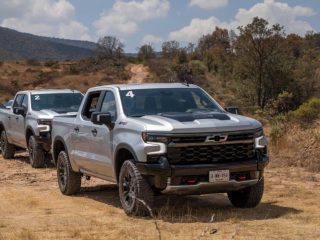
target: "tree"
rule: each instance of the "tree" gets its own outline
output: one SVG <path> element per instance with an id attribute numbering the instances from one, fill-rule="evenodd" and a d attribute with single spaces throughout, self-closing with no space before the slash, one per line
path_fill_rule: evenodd
<path id="1" fill-rule="evenodd" d="M 146 60 L 150 59 L 155 58 L 156 55 L 154 50 L 152 46 L 149 44 L 144 44 L 146 45 L 142 45 L 138 50 L 138 58 L 141 60 Z"/>
<path id="2" fill-rule="evenodd" d="M 239 27 L 240 34 L 235 42 L 235 74 L 242 83 L 244 91 L 242 92 L 244 96 L 248 97 L 260 107 L 263 109 L 269 101 L 277 97 L 279 93 L 288 89 L 293 81 L 292 75 L 293 63 L 293 58 L 285 39 L 285 34 L 282 27 L 277 24 L 269 27 L 269 23 L 265 20 L 257 17 L 255 17 L 251 23 L 244 27 L 243 26 Z"/>
<path id="3" fill-rule="evenodd" d="M 162 47 L 162 57 L 170 59 L 173 59 L 175 57 L 179 50 L 180 46 L 179 42 L 175 41 L 166 41 L 168 42 L 163 42 Z"/>
<path id="4" fill-rule="evenodd" d="M 100 38 L 97 43 L 97 47 L 96 49 L 97 55 L 99 58 L 106 59 L 111 59 L 118 58 L 122 57 L 122 56 L 124 52 L 123 47 L 124 49 L 124 44 L 117 38 L 113 36 L 107 36 Z"/>

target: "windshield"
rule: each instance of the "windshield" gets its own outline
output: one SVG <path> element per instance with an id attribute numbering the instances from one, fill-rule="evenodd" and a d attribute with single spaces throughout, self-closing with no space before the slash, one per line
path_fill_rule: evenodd
<path id="1" fill-rule="evenodd" d="M 169 113 L 187 113 L 210 112 L 222 112 L 221 108 L 202 90 L 198 88 L 169 88 L 165 89 L 146 89 L 128 90 L 124 90 L 120 91 L 124 112 L 127 116 L 132 117 L 140 117 L 146 115 L 159 115 Z"/>
<path id="2" fill-rule="evenodd" d="M 78 111 L 78 109 L 82 100 L 83 96 L 82 94 L 78 93 L 54 93 L 50 94 L 35 94 L 31 95 L 31 106 L 34 111 L 49 110 L 59 113 L 74 112 Z"/>

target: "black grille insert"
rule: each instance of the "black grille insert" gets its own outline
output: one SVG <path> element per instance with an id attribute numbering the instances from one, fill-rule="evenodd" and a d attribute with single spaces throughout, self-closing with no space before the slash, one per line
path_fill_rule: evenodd
<path id="1" fill-rule="evenodd" d="M 199 146 L 177 147 L 168 147 L 167 153 L 168 155 L 168 159 L 171 164 L 195 164 L 218 163 L 222 163 L 252 159 L 255 156 L 254 145 L 253 143 L 238 143 L 236 144 L 229 144 L 207 145 Z"/>

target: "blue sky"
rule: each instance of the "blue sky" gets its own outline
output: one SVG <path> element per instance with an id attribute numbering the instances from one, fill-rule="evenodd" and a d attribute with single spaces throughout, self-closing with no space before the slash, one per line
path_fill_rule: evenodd
<path id="1" fill-rule="evenodd" d="M 118 36 L 125 44 L 127 52 L 134 52 L 142 43 L 150 43 L 158 50 L 164 40 L 177 40 L 184 44 L 195 42 L 202 35 L 213 31 L 216 26 L 233 29 L 240 25 L 245 25 L 251 21 L 254 16 L 258 16 L 268 19 L 270 23 L 278 23 L 285 25 L 287 33 L 296 33 L 301 35 L 310 30 L 320 32 L 320 1 L 313 0 L 236 0 L 107 0 L 15 0 L 0 0 L 0 25 L 21 31 L 46 36 L 96 41 L 100 37 L 106 35 Z"/>

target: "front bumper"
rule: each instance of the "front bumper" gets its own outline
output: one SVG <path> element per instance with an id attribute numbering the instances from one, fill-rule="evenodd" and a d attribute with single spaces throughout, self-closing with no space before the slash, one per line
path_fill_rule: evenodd
<path id="1" fill-rule="evenodd" d="M 41 132 L 39 136 L 36 136 L 36 140 L 38 144 L 42 145 L 45 150 L 49 152 L 51 148 L 52 141 L 51 137 L 51 133 L 49 132 Z"/>
<path id="2" fill-rule="evenodd" d="M 157 189 L 160 189 L 162 193 L 169 194 L 195 194 L 214 193 L 236 191 L 256 184 L 263 176 L 263 171 L 270 159 L 266 156 L 258 157 L 260 158 L 244 161 L 225 163 L 202 164 L 192 165 L 170 165 L 166 158 L 162 158 L 159 164 L 142 163 L 138 162 L 136 165 L 141 174 L 147 177 L 151 185 Z M 213 171 L 215 170 L 229 170 L 230 174 L 230 180 L 226 182 L 215 182 L 213 183 L 209 182 L 209 171 Z M 186 177 L 194 177 L 198 180 L 193 184 L 184 184 L 182 180 Z M 246 176 L 246 180 L 239 180 L 238 178 L 239 174 Z"/>

